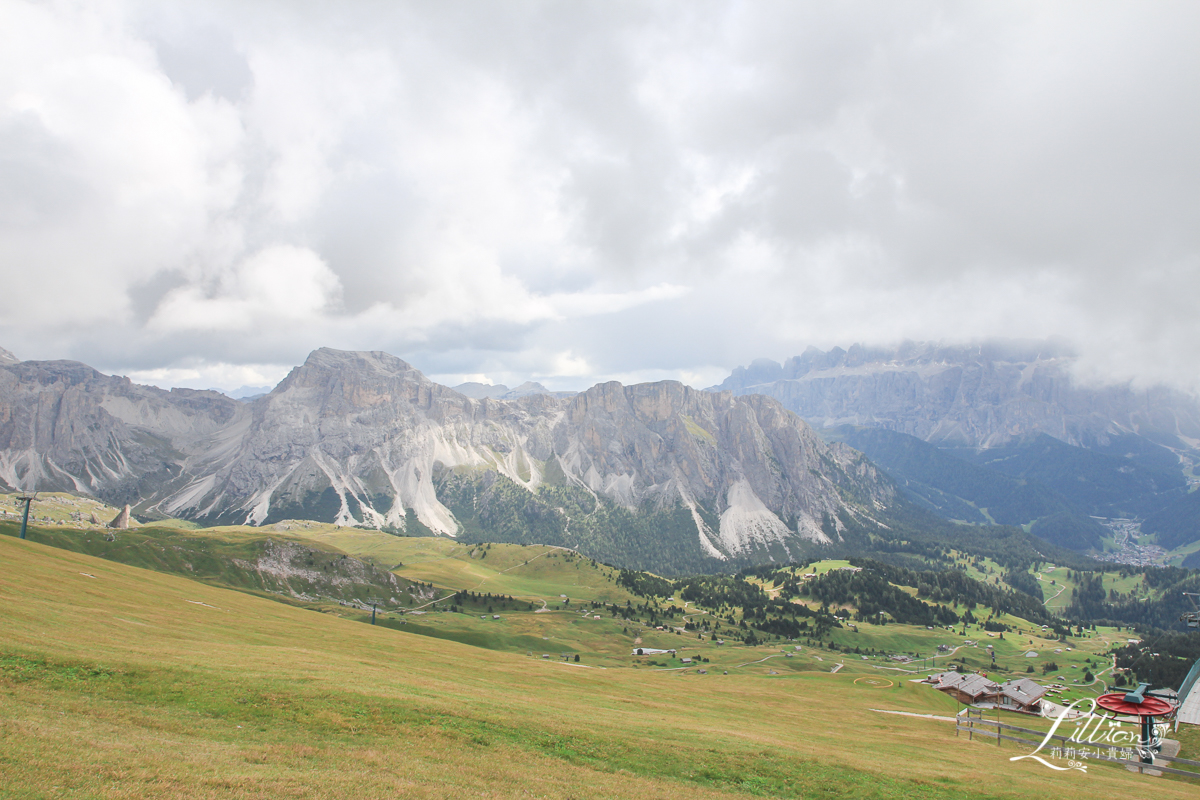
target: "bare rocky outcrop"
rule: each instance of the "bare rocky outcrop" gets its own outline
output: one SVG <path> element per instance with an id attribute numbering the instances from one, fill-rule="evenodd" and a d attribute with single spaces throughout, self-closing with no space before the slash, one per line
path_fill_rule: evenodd
<path id="1" fill-rule="evenodd" d="M 109 528 L 120 529 L 129 529 L 131 522 L 131 508 L 127 503 L 124 507 L 108 525 Z"/>
<path id="2" fill-rule="evenodd" d="M 315 589 L 321 594 L 363 586 L 372 586 L 388 594 L 389 599 L 400 596 L 406 589 L 406 584 L 390 572 L 378 568 L 360 559 L 313 549 L 297 542 L 269 539 L 264 543 L 262 554 L 252 563 L 240 562 L 262 576 L 271 579 L 279 585 L 292 587 L 292 593 L 300 596 L 297 587 L 305 587 L 311 592 Z"/>

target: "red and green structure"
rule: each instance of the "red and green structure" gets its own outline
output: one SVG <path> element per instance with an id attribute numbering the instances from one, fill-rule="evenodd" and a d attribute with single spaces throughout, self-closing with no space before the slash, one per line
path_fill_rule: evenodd
<path id="1" fill-rule="evenodd" d="M 1154 718 L 1166 717 L 1175 711 L 1175 706 L 1164 697 L 1147 692 L 1149 685 L 1142 683 L 1136 690 L 1126 693 L 1110 693 L 1102 695 L 1096 700 L 1096 705 L 1117 716 L 1130 716 L 1139 718 L 1140 730 L 1138 747 L 1141 763 L 1153 764 L 1156 745 L 1154 738 Z"/>

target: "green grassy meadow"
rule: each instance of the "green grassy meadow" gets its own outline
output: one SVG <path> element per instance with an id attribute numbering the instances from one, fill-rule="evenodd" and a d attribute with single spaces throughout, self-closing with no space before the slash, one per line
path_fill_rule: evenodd
<path id="1" fill-rule="evenodd" d="M 559 606 L 563 600 L 622 604 L 636 598 L 615 582 L 618 571 L 559 547 L 533 545 L 495 544 L 481 545 L 461 543 L 447 538 L 399 537 L 377 531 L 328 528 L 296 529 L 296 535 L 391 569 L 403 577 L 429 583 L 449 591 L 463 589 L 547 602 Z"/>
<path id="2" fill-rule="evenodd" d="M 542 624 L 565 641 L 575 629 L 580 647 L 592 647 L 578 665 L 529 656 L 519 648 L 486 649 L 405 629 L 426 620 L 409 614 L 403 626 L 363 624 L 353 613 L 345 617 L 41 544 L 0 537 L 0 797 L 563 797 L 839 797 L 898 798 L 1138 796 L 1149 779 L 1097 765 L 1087 775 L 1054 773 L 1034 763 L 1008 761 L 1020 748 L 955 739 L 952 723 L 930 718 L 880 714 L 873 708 L 949 717 L 958 709 L 949 697 L 907 680 L 913 675 L 856 666 L 829 673 L 830 650 L 788 659 L 773 646 L 711 648 L 709 671 L 656 669 L 645 660 L 601 670 L 602 642 L 620 637 L 612 619 L 585 620 L 575 611 L 525 612 L 523 625 Z M 495 629 L 511 621 L 440 612 L 425 616 Z M 1195 797 L 1195 785 L 1158 779 L 1153 790 L 1162 797 Z M 642 630 L 646 644 L 684 641 L 686 635 Z M 514 627 L 509 636 L 535 635 L 538 630 Z"/>

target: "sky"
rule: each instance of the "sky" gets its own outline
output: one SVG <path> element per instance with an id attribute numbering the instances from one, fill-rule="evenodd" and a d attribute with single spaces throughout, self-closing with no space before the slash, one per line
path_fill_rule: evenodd
<path id="1" fill-rule="evenodd" d="M 273 385 L 316 347 L 390 351 L 443 383 L 540 381 L 553 390 L 671 378 L 703 388 L 757 357 L 784 359 L 813 346 L 1060 336 L 1074 344 L 1086 375 L 1200 389 L 1200 4 L 1193 2 L 584 2 L 304 2 L 0 2 L 0 345 L 24 359 L 72 358 L 144 383 L 199 388 Z"/>

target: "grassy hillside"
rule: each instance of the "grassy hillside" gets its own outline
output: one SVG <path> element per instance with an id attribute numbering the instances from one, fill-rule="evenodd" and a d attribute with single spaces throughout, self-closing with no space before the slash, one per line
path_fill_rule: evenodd
<path id="1" fill-rule="evenodd" d="M 116 517 L 120 510 L 93 498 L 61 492 L 43 492 L 37 494 L 37 499 L 30 509 L 30 524 L 55 524 L 80 529 L 97 527 L 91 522 L 93 515 L 102 525 L 106 525 Z M 13 520 L 20 520 L 24 510 L 24 503 L 19 500 L 19 493 L 0 493 L 0 519 Z"/>
<path id="2" fill-rule="evenodd" d="M 125 563 L 189 577 L 368 622 L 367 600 L 381 599 L 378 625 L 482 648 L 539 657 L 580 659 L 585 666 L 679 669 L 689 666 L 736 673 L 843 669 L 849 674 L 875 674 L 880 670 L 910 674 L 947 668 L 952 659 L 963 667 L 1016 676 L 1055 662 L 1062 671 L 1050 677 L 1078 687 L 1087 669 L 1098 672 L 1106 641 L 1083 638 L 1065 650 L 1035 623 L 1008 613 L 987 613 L 993 624 L 1030 632 L 1039 656 L 1029 661 L 1011 640 L 994 642 L 995 662 L 990 660 L 981 613 L 976 623 L 954 630 L 917 624 L 896 624 L 898 609 L 892 607 L 888 625 L 837 623 L 830 614 L 852 617 L 858 608 L 851 602 L 838 602 L 827 612 L 820 601 L 792 594 L 779 598 L 786 587 L 779 580 L 712 576 L 698 581 L 707 588 L 689 599 L 684 585 L 646 576 L 650 584 L 666 588 L 660 596 L 646 597 L 633 593 L 619 571 L 558 547 L 460 543 L 449 539 L 407 537 L 309 522 L 282 522 L 265 528 L 229 527 L 193 531 L 151 526 L 120 533 L 113 543 L 93 531 L 32 527 L 32 540 Z M 794 585 L 805 571 L 824 577 L 851 565 L 847 560 L 824 560 L 803 568 L 789 568 L 777 573 Z M 1059 579 L 1070 581 L 1067 569 L 1042 570 L 1051 603 L 1067 604 L 1071 594 L 1053 598 Z M 993 561 L 972 561 L 990 573 L 977 575 L 988 585 L 1000 586 Z M 922 659 L 919 665 L 899 666 L 889 658 L 899 653 Z M 917 586 L 898 585 L 899 600 L 917 596 Z M 787 635 L 771 620 L 788 621 L 803 628 Z M 724 600 L 699 602 L 714 587 L 719 587 Z M 960 617 L 969 609 L 962 601 L 947 606 Z M 1131 577 L 1112 587 L 1126 590 L 1137 579 Z M 636 649 L 676 652 L 635 656 Z M 1098 680 L 1086 689 L 1094 693 L 1104 685 Z M 281 572 L 280 552 L 290 557 Z"/>
<path id="3" fill-rule="evenodd" d="M 139 567 L 178 574 L 232 588 L 307 602 L 329 601 L 361 605 L 373 598 L 392 608 L 408 607 L 426 602 L 434 596 L 432 588 L 398 577 L 386 569 L 350 557 L 342 550 L 294 535 L 295 531 L 324 526 L 300 523 L 260 528 L 235 527 L 198 530 L 155 524 L 115 532 L 89 527 L 77 528 L 72 525 L 30 525 L 28 535 L 30 540 Z M 16 536 L 20 525 L 15 522 L 0 522 L 0 535 Z"/>
<path id="4" fill-rule="evenodd" d="M 489 651 L 324 615 L 162 573 L 148 571 L 32 542 L 0 536 L 0 769 L 5 797 L 528 797 L 732 797 L 736 796 L 908 798 L 1137 796 L 1147 779 L 1096 764 L 1086 776 L 1055 774 L 1035 764 L 1007 761 L 1018 749 L 954 738 L 951 726 L 935 719 L 878 714 L 873 707 L 945 715 L 955 710 L 948 697 L 906 681 L 858 682 L 850 674 L 800 671 L 782 674 L 698 675 L 694 671 L 602 670 Z M 1195 786 L 1156 779 L 1156 797 L 1193 797 Z"/>
<path id="5" fill-rule="evenodd" d="M 387 565 L 407 578 L 454 590 L 464 589 L 536 600 L 559 601 L 561 594 L 573 600 L 622 603 L 635 597 L 616 583 L 618 571 L 564 548 L 546 545 L 482 544 L 466 543 L 444 538 L 416 537 L 399 537 L 368 530 L 333 529 L 329 528 L 296 529 L 297 535 L 320 545 L 332 547 L 381 566 Z"/>

